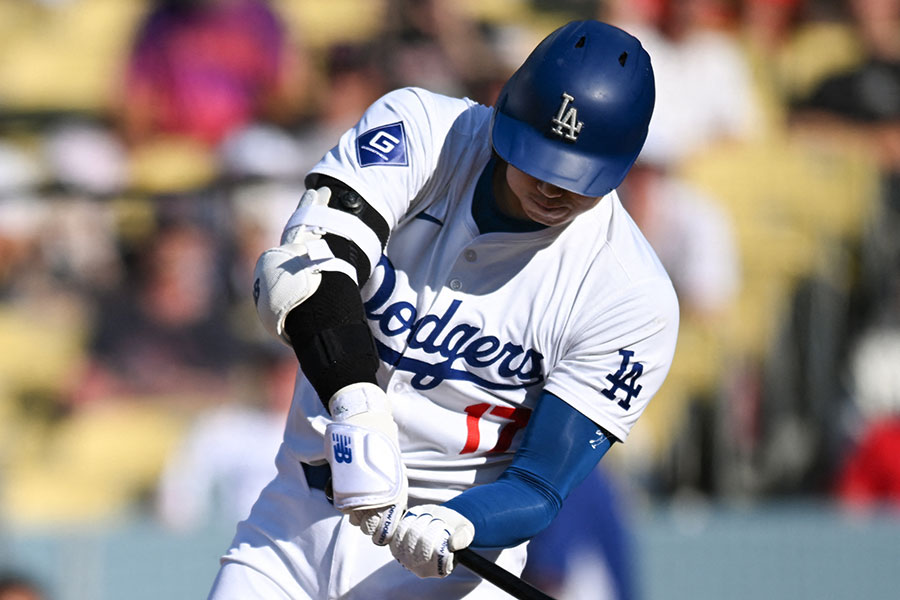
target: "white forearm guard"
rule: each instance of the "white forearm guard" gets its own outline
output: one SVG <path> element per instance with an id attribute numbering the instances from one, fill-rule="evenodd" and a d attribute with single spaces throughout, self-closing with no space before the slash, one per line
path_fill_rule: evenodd
<path id="1" fill-rule="evenodd" d="M 258 315 L 266 330 L 290 344 L 284 329 L 285 320 L 289 312 L 313 295 L 320 285 L 322 271 L 343 272 L 356 281 L 355 267 L 344 261 L 336 258 L 322 236 L 327 230 L 317 226 L 295 223 L 293 216 L 282 236 L 282 245 L 265 251 L 257 261 L 254 274 L 254 298 Z M 332 210 L 327 208 L 331 192 L 327 187 L 317 190 L 306 190 L 301 199 L 295 216 L 314 210 Z"/>
<path id="2" fill-rule="evenodd" d="M 397 505 L 401 513 L 406 505 L 407 479 L 399 448 L 397 427 L 391 415 L 389 401 L 384 391 L 371 383 L 358 383 L 343 388 L 330 399 L 329 405 L 334 421 L 325 428 L 325 450 L 332 474 L 333 499 L 335 507 L 344 512 Z"/>
<path id="3" fill-rule="evenodd" d="M 285 319 L 291 310 L 309 298 L 318 288 L 321 282 L 321 272 L 313 268 L 317 244 L 314 242 L 310 244 L 289 244 L 268 250 L 261 255 L 256 264 L 254 276 L 254 298 L 259 318 L 268 332 L 290 344 L 284 330 Z M 324 244 L 324 240 L 317 240 L 318 244 Z"/>

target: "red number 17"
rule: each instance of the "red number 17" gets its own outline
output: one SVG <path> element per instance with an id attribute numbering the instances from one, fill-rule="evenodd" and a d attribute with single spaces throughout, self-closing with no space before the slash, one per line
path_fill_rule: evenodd
<path id="1" fill-rule="evenodd" d="M 478 403 L 466 407 L 467 419 L 467 438 L 466 443 L 460 454 L 472 453 L 476 451 L 480 442 L 479 420 L 487 412 L 500 418 L 511 421 L 503 426 L 500 431 L 497 442 L 488 452 L 495 453 L 506 451 L 509 447 L 515 434 L 526 426 L 530 418 L 531 408 L 499 406 L 488 403 Z"/>

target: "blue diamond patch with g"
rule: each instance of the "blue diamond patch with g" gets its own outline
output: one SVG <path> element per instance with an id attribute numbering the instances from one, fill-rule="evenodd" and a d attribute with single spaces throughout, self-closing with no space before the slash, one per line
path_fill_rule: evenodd
<path id="1" fill-rule="evenodd" d="M 377 165 L 394 166 L 408 166 L 408 160 L 403 122 L 397 122 L 372 129 L 360 135 L 356 140 L 357 159 L 361 167 Z"/>

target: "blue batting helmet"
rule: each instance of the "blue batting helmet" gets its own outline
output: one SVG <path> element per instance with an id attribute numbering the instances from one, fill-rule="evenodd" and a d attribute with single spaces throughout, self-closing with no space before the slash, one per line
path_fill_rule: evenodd
<path id="1" fill-rule="evenodd" d="M 537 46 L 501 90 L 492 116 L 491 135 L 494 149 L 501 158 L 523 172 L 564 189 L 590 197 L 602 197 L 620 184 L 638 156 L 646 138 L 655 100 L 655 87 L 650 57 L 637 39 L 619 28 L 597 21 L 589 20 L 572 22 L 554 31 Z"/>

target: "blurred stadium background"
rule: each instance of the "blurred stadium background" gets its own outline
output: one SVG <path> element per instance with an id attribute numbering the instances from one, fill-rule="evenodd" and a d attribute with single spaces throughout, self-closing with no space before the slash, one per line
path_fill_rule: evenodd
<path id="1" fill-rule="evenodd" d="M 417 85 L 491 104 L 500 86 L 547 31 L 574 18 L 602 18 L 635 33 L 650 51 L 658 79 L 658 102 L 647 150 L 619 193 L 671 272 L 683 304 L 681 337 L 670 377 L 624 446 L 604 460 L 603 490 L 614 495 L 628 544 L 598 551 L 581 581 L 602 581 L 584 593 L 561 574 L 533 573 L 566 600 L 577 598 L 897 598 L 900 576 L 900 0 L 271 0 L 0 0 L 0 600 L 4 572 L 33 581 L 45 600 L 204 598 L 237 521 L 268 477 L 294 375 L 294 356 L 264 336 L 250 302 L 250 274 L 257 255 L 274 242 L 301 193 L 303 175 L 373 99 L 396 86 Z M 602 560 L 603 552 L 628 552 L 625 568 Z"/>

